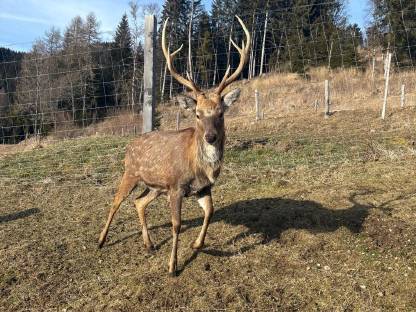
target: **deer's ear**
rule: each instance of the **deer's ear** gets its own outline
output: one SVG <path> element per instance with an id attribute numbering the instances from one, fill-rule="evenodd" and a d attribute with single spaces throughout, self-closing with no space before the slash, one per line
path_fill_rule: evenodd
<path id="1" fill-rule="evenodd" d="M 196 100 L 193 98 L 189 96 L 181 96 L 177 98 L 178 103 L 180 108 L 188 110 L 195 110 L 196 104 Z"/>
<path id="2" fill-rule="evenodd" d="M 229 92 L 222 97 L 222 102 L 225 109 L 228 109 L 239 97 L 241 92 L 242 91 L 238 88 Z"/>

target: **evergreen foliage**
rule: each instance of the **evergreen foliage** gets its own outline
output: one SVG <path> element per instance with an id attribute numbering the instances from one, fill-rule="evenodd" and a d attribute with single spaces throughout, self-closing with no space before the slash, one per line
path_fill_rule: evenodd
<path id="1" fill-rule="evenodd" d="M 367 33 L 369 38 L 369 44 L 373 47 L 377 47 L 380 45 L 394 54 L 394 59 L 399 66 L 413 66 L 416 59 L 416 17 L 415 2 L 407 0 L 371 0 L 373 11 L 373 22 Z"/>

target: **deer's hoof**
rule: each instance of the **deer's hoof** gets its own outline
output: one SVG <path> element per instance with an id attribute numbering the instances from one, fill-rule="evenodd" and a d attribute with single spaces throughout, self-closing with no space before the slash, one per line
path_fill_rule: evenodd
<path id="1" fill-rule="evenodd" d="M 203 248 L 204 244 L 202 243 L 197 242 L 199 241 L 194 241 L 190 246 L 191 248 L 195 250 L 199 250 Z"/>
<path id="2" fill-rule="evenodd" d="M 150 246 L 145 246 L 146 250 L 147 253 L 150 254 L 154 254 L 156 250 L 154 246 L 155 245 L 148 245 Z"/>
<path id="3" fill-rule="evenodd" d="M 103 247 L 104 243 L 104 241 L 103 240 L 99 240 L 98 245 L 98 249 L 101 249 Z"/>
<path id="4" fill-rule="evenodd" d="M 174 272 L 169 272 L 169 277 L 174 278 L 176 278 L 178 275 L 177 271 L 172 271 Z"/>

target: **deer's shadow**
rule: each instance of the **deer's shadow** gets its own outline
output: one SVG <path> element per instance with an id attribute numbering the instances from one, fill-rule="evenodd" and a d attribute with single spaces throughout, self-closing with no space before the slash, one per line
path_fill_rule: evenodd
<path id="1" fill-rule="evenodd" d="M 261 244 L 266 244 L 274 240 L 278 240 L 283 232 L 289 229 L 302 229 L 307 230 L 313 233 L 321 233 L 332 232 L 342 227 L 347 227 L 352 233 L 359 233 L 362 229 L 365 220 L 369 214 L 369 210 L 375 207 L 360 204 L 354 201 L 350 208 L 340 209 L 332 209 L 326 208 L 319 203 L 314 201 L 304 200 L 298 200 L 283 198 L 262 198 L 237 202 L 216 211 L 212 219 L 211 223 L 222 222 L 236 226 L 243 225 L 246 229 L 232 238 L 226 241 L 224 245 L 231 244 L 249 235 L 259 235 L 263 238 L 258 242 L 253 244 L 243 246 L 240 250 L 233 252 L 213 248 L 209 246 L 199 251 L 192 254 L 190 258 L 185 261 L 184 267 L 190 264 L 197 256 L 199 252 L 221 257 L 228 257 L 251 250 Z M 202 226 L 203 217 L 183 221 L 186 230 L 190 228 Z M 166 224 L 162 226 L 170 226 L 170 224 Z"/>
<path id="2" fill-rule="evenodd" d="M 183 268 L 190 264 L 198 255 L 198 253 L 204 253 L 219 257 L 229 257 L 237 254 L 246 252 L 261 244 L 266 244 L 275 240 L 279 240 L 283 232 L 290 229 L 301 229 L 306 230 L 312 233 L 326 233 L 333 232 L 342 227 L 349 229 L 353 233 L 359 233 L 362 229 L 364 223 L 371 210 L 375 208 L 380 209 L 387 213 L 391 210 L 383 205 L 379 207 L 359 203 L 354 199 L 358 195 L 365 195 L 369 192 L 364 192 L 359 194 L 353 194 L 349 199 L 351 205 L 347 208 L 333 209 L 327 208 L 317 202 L 309 200 L 298 200 L 287 198 L 264 198 L 239 201 L 216 210 L 211 220 L 211 224 L 222 222 L 235 226 L 244 226 L 245 230 L 224 242 L 226 246 L 233 244 L 237 241 L 244 238 L 249 235 L 259 235 L 263 238 L 256 243 L 243 246 L 240 250 L 234 252 L 226 250 L 216 249 L 209 245 L 208 240 L 208 246 L 199 251 L 195 251 L 184 263 Z M 203 221 L 203 216 L 196 218 L 182 221 L 182 233 L 192 228 L 200 228 Z M 151 229 L 172 227 L 170 223 L 164 224 L 152 227 Z M 158 244 L 158 249 L 170 239 L 166 239 L 162 243 Z"/>
<path id="3" fill-rule="evenodd" d="M 289 229 L 303 229 L 314 233 L 331 232 L 336 230 L 341 227 L 346 227 L 352 232 L 357 233 L 361 231 L 362 226 L 372 207 L 355 203 L 352 207 L 344 209 L 329 209 L 324 207 L 318 202 L 306 200 L 296 200 L 284 198 L 263 198 L 236 202 L 217 211 L 213 218 L 213 223 L 218 222 L 223 222 L 233 225 L 243 225 L 248 229 L 244 232 L 239 234 L 234 240 L 247 235 L 254 234 L 260 234 L 263 238 L 263 243 L 269 242 L 275 239 L 279 239 L 282 233 Z M 191 224 L 198 223 L 203 223 L 198 218 L 190 221 Z"/>

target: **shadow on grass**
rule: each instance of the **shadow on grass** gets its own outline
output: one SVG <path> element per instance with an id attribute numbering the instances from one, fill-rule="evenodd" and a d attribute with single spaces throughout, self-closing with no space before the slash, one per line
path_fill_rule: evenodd
<path id="1" fill-rule="evenodd" d="M 230 245 L 247 236 L 255 234 L 261 235 L 262 240 L 254 244 L 247 245 L 235 252 L 208 248 L 200 250 L 199 252 L 218 257 L 229 257 L 249 251 L 259 245 L 266 244 L 274 240 L 278 240 L 283 232 L 289 229 L 302 229 L 307 230 L 313 233 L 321 233 L 332 232 L 342 227 L 347 227 L 352 233 L 359 233 L 362 229 L 363 223 L 369 214 L 369 210 L 376 207 L 356 203 L 353 195 L 350 199 L 353 205 L 349 208 L 332 210 L 324 207 L 319 203 L 307 200 L 296 200 L 284 198 L 265 198 L 241 201 L 220 209 L 215 212 L 211 223 L 222 222 L 233 225 L 243 225 L 247 229 L 226 242 L 226 245 Z M 186 220 L 182 222 L 190 227 L 200 226 L 204 218 L 197 218 L 190 220 Z M 194 252 L 184 263 L 182 270 L 198 257 L 198 252 Z"/>
<path id="2" fill-rule="evenodd" d="M 37 208 L 32 208 L 17 212 L 1 216 L 0 217 L 0 224 L 24 218 L 31 216 L 31 215 L 39 213 L 41 211 Z"/>
<path id="3" fill-rule="evenodd" d="M 198 251 L 218 257 L 228 257 L 249 251 L 259 245 L 268 243 L 274 240 L 278 240 L 283 232 L 290 229 L 301 229 L 310 231 L 312 233 L 322 233 L 333 232 L 342 227 L 348 228 L 353 233 L 358 233 L 362 230 L 363 224 L 369 214 L 370 210 L 376 208 L 388 213 L 390 209 L 386 208 L 384 204 L 378 207 L 358 203 L 354 198 L 358 195 L 365 195 L 370 193 L 365 191 L 361 193 L 351 195 L 349 199 L 352 205 L 348 208 L 342 209 L 330 209 L 317 202 L 308 200 L 297 200 L 285 198 L 266 198 L 246 200 L 237 202 L 219 209 L 214 214 L 211 223 L 222 222 L 236 226 L 243 225 L 246 229 L 225 243 L 227 245 L 233 244 L 237 241 L 251 235 L 256 234 L 261 236 L 262 240 L 254 244 L 247 245 L 235 252 L 213 249 L 209 247 Z M 203 221 L 203 217 L 182 221 L 183 227 L 181 233 L 191 228 L 200 227 Z M 194 260 L 197 258 L 199 252 L 195 251 L 184 263 L 182 270 Z M 170 223 L 156 226 L 151 229 L 172 227 Z M 157 244 L 157 249 L 170 240 L 170 237 Z M 127 239 L 132 236 L 129 236 L 121 240 Z"/>

